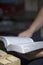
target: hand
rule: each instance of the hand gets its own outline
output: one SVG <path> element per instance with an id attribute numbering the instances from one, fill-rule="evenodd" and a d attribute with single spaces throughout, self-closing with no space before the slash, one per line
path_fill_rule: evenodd
<path id="1" fill-rule="evenodd" d="M 28 30 L 27 30 L 23 32 L 18 35 L 18 36 L 23 37 L 32 37 L 32 33 Z"/>
<path id="2" fill-rule="evenodd" d="M 40 56 L 38 57 L 43 57 L 43 51 L 39 52 L 37 55 L 36 53 L 36 57 Z"/>

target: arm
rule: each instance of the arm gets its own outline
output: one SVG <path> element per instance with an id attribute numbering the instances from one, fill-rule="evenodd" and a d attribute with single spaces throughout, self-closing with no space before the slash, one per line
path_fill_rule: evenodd
<path id="1" fill-rule="evenodd" d="M 43 26 L 43 7 L 42 7 L 39 13 L 38 14 L 38 15 L 31 26 L 30 27 L 30 28 L 23 32 L 19 34 L 19 36 L 26 37 L 32 37 L 33 33 L 35 32 Z M 34 52 L 30 54 L 30 56 L 28 54 L 27 59 L 28 57 L 29 56 L 30 57 L 29 60 L 36 58 L 43 57 L 43 49 L 42 51 Z M 24 56 L 23 55 L 23 57 L 24 57 Z"/>
<path id="2" fill-rule="evenodd" d="M 39 29 L 43 26 L 43 7 L 42 7 L 38 15 L 34 21 L 30 28 L 30 30 L 33 30 L 33 32 L 37 31 Z"/>
<path id="3" fill-rule="evenodd" d="M 37 50 L 29 53 L 23 54 L 21 54 L 22 57 L 27 59 L 28 60 L 32 60 L 38 58 L 43 57 L 43 49 L 39 50 Z"/>
<path id="4" fill-rule="evenodd" d="M 43 50 L 38 50 L 36 51 L 35 51 L 31 53 L 30 54 L 31 59 L 29 60 L 33 59 L 43 57 Z"/>
<path id="5" fill-rule="evenodd" d="M 35 31 L 36 31 L 42 27 L 43 25 L 43 7 L 42 7 L 39 13 L 38 14 L 38 15 L 31 26 L 30 27 L 30 28 L 23 32 L 18 35 L 21 36 L 25 36 L 23 37 L 27 36 L 25 37 L 31 37 Z"/>

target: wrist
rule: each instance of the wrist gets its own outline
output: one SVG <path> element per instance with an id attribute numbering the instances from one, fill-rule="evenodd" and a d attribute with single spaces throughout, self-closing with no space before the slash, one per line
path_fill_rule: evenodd
<path id="1" fill-rule="evenodd" d="M 32 36 L 35 31 L 35 28 L 34 27 L 30 27 L 28 30 L 28 31 L 31 35 Z"/>

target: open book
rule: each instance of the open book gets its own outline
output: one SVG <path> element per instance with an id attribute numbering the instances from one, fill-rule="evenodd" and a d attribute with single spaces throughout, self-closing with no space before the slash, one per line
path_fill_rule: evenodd
<path id="1" fill-rule="evenodd" d="M 2 41 L 4 43 L 5 47 L 7 50 L 8 51 L 15 51 L 20 53 L 24 53 L 22 54 L 33 51 L 40 49 L 42 49 L 43 47 L 43 41 L 39 42 L 34 42 L 31 38 L 25 37 L 20 37 L 8 36 L 0 36 L 0 41 Z"/>

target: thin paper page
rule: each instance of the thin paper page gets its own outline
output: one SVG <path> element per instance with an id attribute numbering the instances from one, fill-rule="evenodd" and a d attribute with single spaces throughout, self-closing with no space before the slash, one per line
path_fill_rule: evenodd
<path id="1" fill-rule="evenodd" d="M 33 51 L 40 49 L 42 49 L 43 47 L 43 41 L 41 42 L 35 42 L 30 38 L 24 37 L 20 37 L 8 36 L 0 36 L 0 40 L 4 42 L 2 43 L 4 43 L 7 50 L 8 51 L 15 51 L 21 53 L 25 53 Z"/>
<path id="2" fill-rule="evenodd" d="M 15 44 L 20 44 L 32 42 L 34 41 L 30 38 L 24 37 L 20 37 L 8 36 L 0 36 L 0 40 L 2 40 L 5 45 L 5 47 L 9 46 L 10 44 L 14 45 Z"/>

